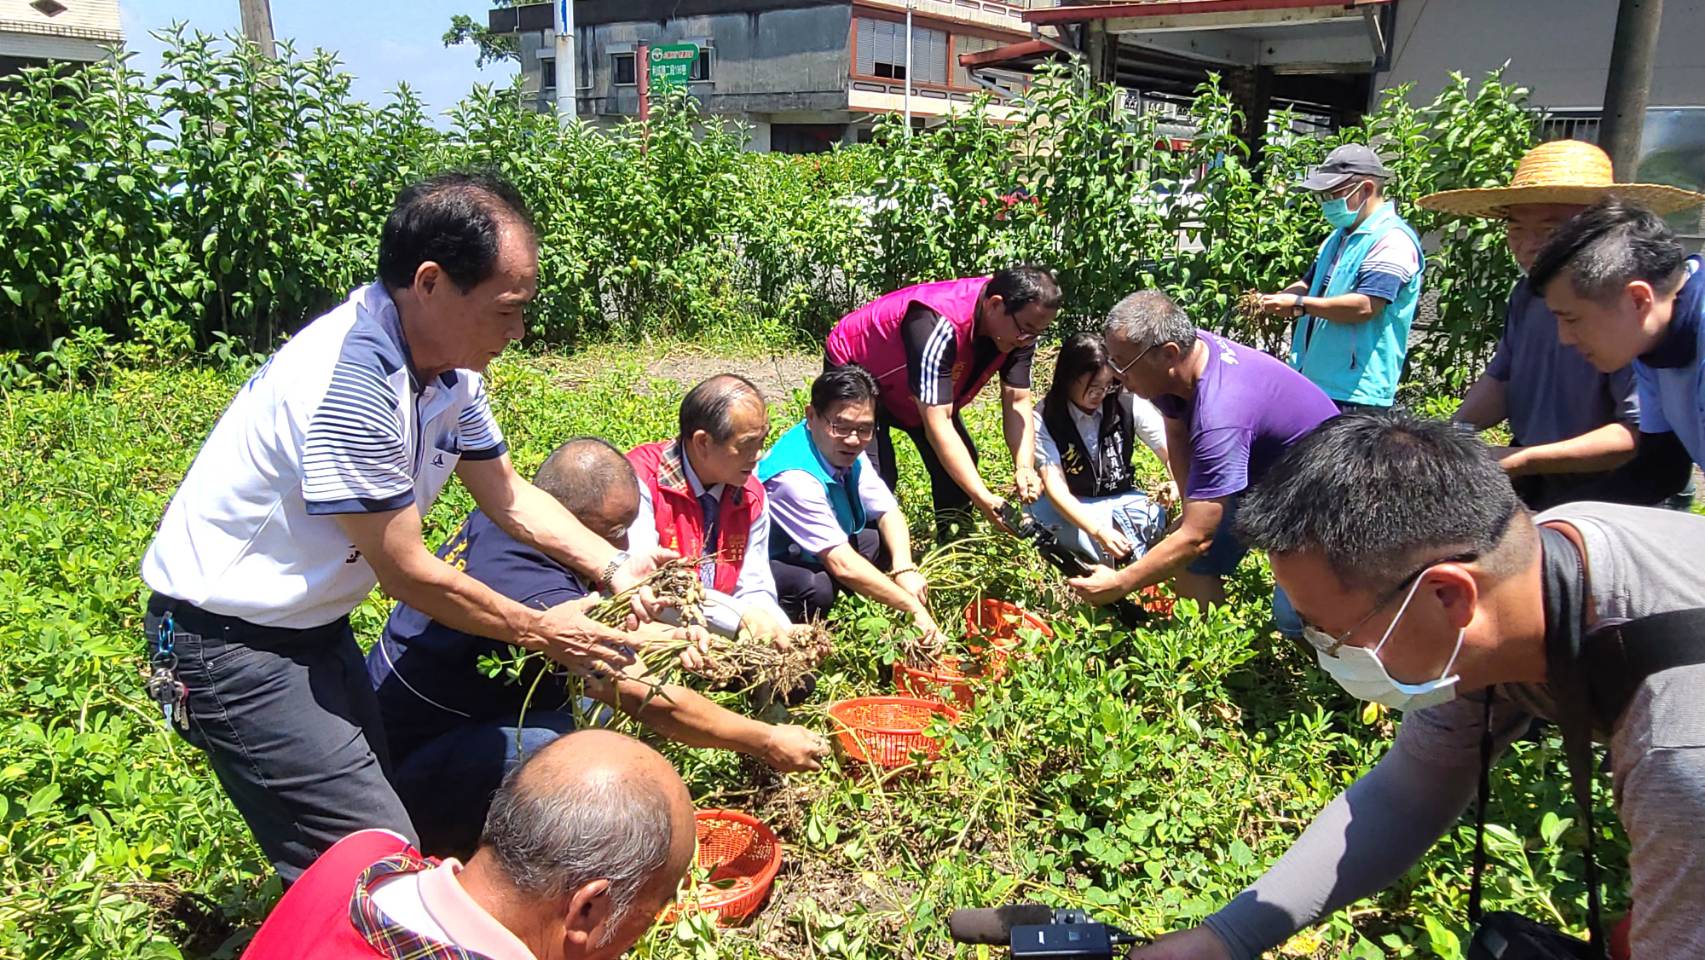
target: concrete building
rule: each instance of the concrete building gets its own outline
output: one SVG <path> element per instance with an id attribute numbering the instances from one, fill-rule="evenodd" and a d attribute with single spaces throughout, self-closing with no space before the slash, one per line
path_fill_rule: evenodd
<path id="1" fill-rule="evenodd" d="M 11 75 L 26 66 L 41 65 L 51 61 L 86 63 L 106 58 L 110 47 L 122 47 L 124 41 L 117 0 L 0 0 L 0 76 Z"/>
<path id="2" fill-rule="evenodd" d="M 1505 79 L 1529 88 L 1533 104 L 1545 112 L 1542 133 L 1549 138 L 1597 139 L 1618 5 L 1606 0 L 1531 0 L 1491 3 L 1473 0 L 1401 0 L 1396 9 L 1396 43 L 1388 67 L 1377 76 L 1380 90 L 1411 83 L 1410 101 L 1420 103 L 1435 96 L 1452 69 L 1475 77 L 1507 63 Z M 1638 169 L 1631 179 L 1672 184 L 1705 191 L 1705 19 L 1705 0 L 1665 0 L 1655 55 Z M 1669 219 L 1696 249 L 1705 239 L 1705 212 L 1691 211 Z"/>
<path id="3" fill-rule="evenodd" d="M 709 113 L 740 119 L 751 126 L 753 150 L 813 152 L 867 139 L 876 115 L 902 112 L 905 105 L 907 0 L 574 0 L 577 115 L 594 124 L 611 125 L 638 114 L 639 46 L 690 43 L 700 48 L 688 88 Z M 911 107 L 915 125 L 924 126 L 970 106 L 993 79 L 973 76 L 959 61 L 960 55 L 980 52 L 1032 36 L 1020 17 L 1025 7 L 1000 0 L 912 0 Z M 492 10 L 491 29 L 518 37 L 524 93 L 536 110 L 553 110 L 560 78 L 555 68 L 552 8 L 548 3 Z M 1018 88 L 1029 81 L 1024 72 L 1007 71 L 993 75 Z M 995 104 L 990 111 L 1002 116 L 1007 109 Z"/>

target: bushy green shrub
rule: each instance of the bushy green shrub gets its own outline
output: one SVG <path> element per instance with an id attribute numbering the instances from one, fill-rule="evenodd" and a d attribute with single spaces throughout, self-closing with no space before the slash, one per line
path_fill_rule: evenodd
<path id="1" fill-rule="evenodd" d="M 1428 106 L 1411 107 L 1403 90 L 1391 90 L 1361 124 L 1325 137 L 1297 135 L 1288 114 L 1274 115 L 1261 158 L 1253 163 L 1241 134 L 1243 118 L 1215 79 L 1200 88 L 1188 115 L 1197 132 L 1187 146 L 1177 149 L 1158 128 L 1157 114 L 1126 111 L 1120 89 L 1088 84 L 1081 68 L 1045 70 L 1024 105 L 1000 122 L 978 111 L 961 112 L 933 135 L 908 137 L 898 123 L 879 127 L 873 257 L 862 264 L 860 279 L 873 288 L 988 270 L 1021 258 L 1056 266 L 1068 292 L 1068 323 L 1091 324 L 1125 294 L 1144 287 L 1164 287 L 1202 323 L 1279 354 L 1288 348 L 1288 323 L 1240 320 L 1231 307 L 1244 289 L 1275 290 L 1302 276 L 1329 231 L 1311 195 L 1294 189 L 1295 182 L 1334 145 L 1350 141 L 1374 143 L 1396 174 L 1387 191 L 1427 241 L 1426 287 L 1437 294 L 1436 319 L 1412 361 L 1410 380 L 1424 389 L 1460 385 L 1474 376 L 1501 329 L 1502 307 L 1516 274 L 1495 222 L 1450 220 L 1414 207 L 1414 198 L 1437 190 L 1504 183 L 1535 134 L 1523 91 L 1492 75 L 1477 87 L 1458 74 Z M 1009 207 L 998 198 L 1021 187 L 1035 198 Z"/>
<path id="2" fill-rule="evenodd" d="M 378 228 L 397 189 L 428 171 L 473 166 L 498 169 L 518 184 L 539 221 L 544 263 L 532 330 L 547 342 L 716 332 L 770 343 L 813 342 L 859 300 L 897 285 L 1035 260 L 1057 267 L 1071 295 L 1068 323 L 1087 325 L 1130 290 L 1157 285 L 1172 291 L 1201 321 L 1278 352 L 1285 345 L 1285 323 L 1240 323 L 1228 308 L 1245 288 L 1274 289 L 1301 275 L 1326 231 L 1311 199 L 1289 185 L 1337 141 L 1372 140 L 1397 172 L 1390 190 L 1430 241 L 1427 287 L 1437 294 L 1436 321 L 1414 356 L 1413 382 L 1460 385 L 1488 350 L 1514 271 L 1494 224 L 1427 215 L 1406 202 L 1431 190 L 1502 182 L 1534 135 L 1522 92 L 1493 76 L 1476 88 L 1459 75 L 1431 104 L 1416 109 L 1393 91 L 1362 124 L 1326 138 L 1299 135 L 1278 115 L 1260 161 L 1250 162 L 1236 108 L 1214 81 L 1201 88 L 1190 113 L 1197 137 L 1175 150 L 1150 115 L 1129 114 L 1120 91 L 1063 68 L 1047 70 L 1007 121 L 966 110 L 926 135 L 904 137 L 897 121 L 884 123 L 875 144 L 812 157 L 748 154 L 742 128 L 699 114 L 695 100 L 680 94 L 660 100 L 650 121 L 603 132 L 515 109 L 511 93 L 481 87 L 450 112 L 448 129 L 436 129 L 406 85 L 380 108 L 350 98 L 348 78 L 330 55 L 261 57 L 251 48 L 173 31 L 160 74 L 148 78 L 119 60 L 75 72 L 36 70 L 0 95 L 0 179 L 13 186 L 3 217 L 12 241 L 0 254 L 0 346 L 26 351 L 8 369 L 83 326 L 164 356 L 222 340 L 264 350 L 372 275 Z M 1020 187 L 1034 199 L 1010 202 Z"/>

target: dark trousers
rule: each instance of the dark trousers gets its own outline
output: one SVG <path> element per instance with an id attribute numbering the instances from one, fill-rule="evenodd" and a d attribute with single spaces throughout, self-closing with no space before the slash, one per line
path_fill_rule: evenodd
<path id="1" fill-rule="evenodd" d="M 475 850 L 494 795 L 506 775 L 532 753 L 576 728 L 570 711 L 541 709 L 490 718 L 469 718 L 447 732 L 398 757 L 394 779 L 397 791 L 420 832 L 420 850 L 432 856 L 468 859 Z"/>
<path id="2" fill-rule="evenodd" d="M 973 520 L 970 496 L 947 471 L 937 452 L 929 440 L 923 427 L 909 428 L 896 423 L 879 409 L 875 442 L 866 450 L 866 456 L 879 475 L 893 490 L 898 491 L 898 466 L 895 454 L 893 431 L 898 430 L 910 437 L 922 459 L 930 480 L 938 543 L 955 539 L 955 529 L 968 532 Z M 976 465 L 980 462 L 980 454 L 957 410 L 951 417 L 954 428 Z"/>
<path id="3" fill-rule="evenodd" d="M 183 602 L 155 593 L 149 601 L 144 627 L 150 652 L 165 613 L 172 613 L 178 674 L 188 690 L 188 731 L 178 730 L 187 742 L 206 753 L 215 775 L 285 883 L 293 883 L 318 855 L 349 833 L 364 828 L 387 828 L 415 840 L 411 820 L 387 778 L 388 755 L 377 703 L 347 617 L 322 627 L 300 630 L 262 627 L 239 619 L 209 613 Z"/>
<path id="4" fill-rule="evenodd" d="M 843 587 L 825 570 L 783 558 L 772 558 L 771 563 L 780 605 L 789 618 L 797 623 L 826 617 Z M 885 572 L 889 563 L 886 547 L 882 544 L 879 532 L 873 527 L 867 527 L 850 538 L 850 542 L 863 557 Z"/>

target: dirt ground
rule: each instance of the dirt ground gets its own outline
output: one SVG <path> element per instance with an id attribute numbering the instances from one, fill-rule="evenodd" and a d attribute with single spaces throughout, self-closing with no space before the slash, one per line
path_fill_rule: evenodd
<path id="1" fill-rule="evenodd" d="M 676 342 L 644 345 L 595 346 L 555 361 L 554 381 L 567 390 L 597 379 L 614 363 L 624 363 L 645 355 L 643 378 L 634 386 L 637 394 L 649 393 L 651 380 L 672 380 L 686 388 L 718 373 L 735 373 L 755 383 L 770 403 L 785 400 L 794 389 L 808 390 L 812 380 L 822 371 L 823 355 L 818 351 L 803 349 L 780 350 L 757 348 L 749 355 L 732 354 L 727 347 L 696 349 Z M 1034 387 L 1038 403 L 1052 373 L 1058 344 L 1040 346 L 1033 367 Z M 974 402 L 996 402 L 1000 392 L 990 386 Z"/>
<path id="2" fill-rule="evenodd" d="M 690 386 L 716 374 L 734 373 L 751 380 L 770 401 L 784 400 L 796 389 L 806 389 L 822 368 L 822 354 L 802 350 L 781 352 L 757 351 L 750 355 L 731 355 L 725 351 L 696 351 L 672 344 L 658 349 L 663 355 L 654 355 L 644 363 L 644 376 L 634 389 L 641 394 L 649 392 L 649 381 L 659 379 Z M 596 378 L 614 361 L 628 361 L 637 353 L 653 353 L 642 346 L 598 347 L 561 360 L 556 379 L 560 385 L 570 388 Z"/>

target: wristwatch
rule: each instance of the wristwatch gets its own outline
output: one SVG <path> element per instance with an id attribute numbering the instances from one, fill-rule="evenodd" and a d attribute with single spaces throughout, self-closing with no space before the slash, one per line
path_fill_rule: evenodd
<path id="1" fill-rule="evenodd" d="M 1305 312 L 1303 306 L 1304 294 L 1299 293 L 1294 295 L 1294 305 L 1295 315 L 1299 317 Z"/>
<path id="2" fill-rule="evenodd" d="M 627 551 L 618 550 L 605 567 L 598 580 L 597 585 L 600 590 L 607 590 L 610 586 L 610 581 L 616 573 L 631 557 Z"/>

